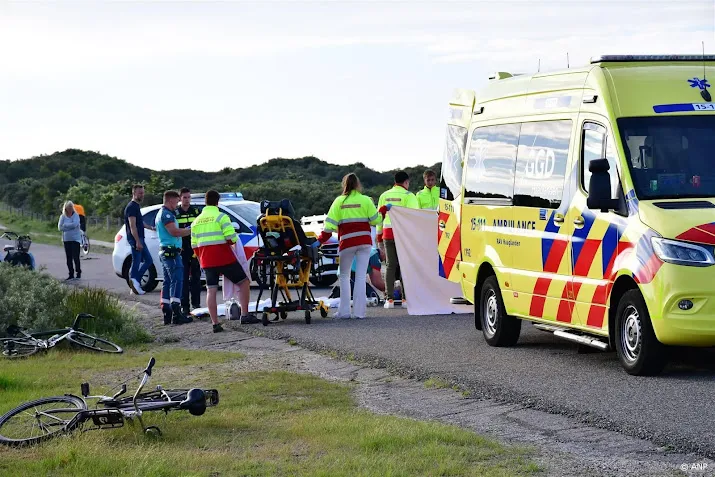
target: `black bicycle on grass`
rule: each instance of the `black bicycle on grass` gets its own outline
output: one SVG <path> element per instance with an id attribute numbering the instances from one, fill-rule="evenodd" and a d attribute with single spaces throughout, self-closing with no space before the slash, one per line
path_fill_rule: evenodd
<path id="1" fill-rule="evenodd" d="M 78 430 L 82 431 L 122 427 L 125 421 L 138 420 L 144 433 L 149 434 L 161 435 L 161 430 L 155 426 L 146 427 L 142 419 L 143 412 L 185 410 L 194 415 L 199 416 L 204 414 L 207 407 L 216 406 L 219 401 L 218 390 L 189 389 L 165 390 L 159 385 L 153 392 L 142 393 L 143 388 L 149 380 L 156 360 L 152 357 L 142 376 L 140 384 L 133 396 L 120 398 L 127 391 L 126 382 L 121 384 L 121 389 L 114 396 L 89 396 L 89 383 L 83 383 L 81 387 L 82 397 L 75 396 L 70 394 L 40 399 L 26 403 L 8 412 L 0 418 L 0 444 L 16 447 L 33 445 L 60 435 L 68 434 Z M 97 399 L 96 409 L 88 409 L 86 399 Z M 85 429 L 83 425 L 91 421 L 91 427 Z"/>
<path id="2" fill-rule="evenodd" d="M 7 330 L 8 337 L 0 339 L 0 354 L 6 358 L 22 358 L 30 356 L 41 350 L 47 350 L 57 345 L 62 340 L 66 339 L 73 345 L 99 352 L 116 353 L 123 353 L 122 347 L 104 339 L 95 337 L 86 333 L 79 327 L 82 320 L 95 318 L 93 315 L 82 313 L 77 315 L 71 327 L 62 329 L 30 333 L 15 325 L 11 325 Z"/>

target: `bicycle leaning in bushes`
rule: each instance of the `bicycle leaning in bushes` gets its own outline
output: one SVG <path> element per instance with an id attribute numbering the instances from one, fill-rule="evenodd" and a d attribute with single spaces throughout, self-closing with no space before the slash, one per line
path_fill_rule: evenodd
<path id="1" fill-rule="evenodd" d="M 40 399 L 26 403 L 8 412 L 0 418 L 0 444 L 16 447 L 33 445 L 63 434 L 68 434 L 77 430 L 91 430 L 123 427 L 125 420 L 138 419 L 144 433 L 148 434 L 161 435 L 160 429 L 155 426 L 146 427 L 142 419 L 143 412 L 184 410 L 195 416 L 203 415 L 207 407 L 218 405 L 219 399 L 218 391 L 214 389 L 204 390 L 198 388 L 173 390 L 164 390 L 160 385 L 152 392 L 142 393 L 143 388 L 149 381 L 156 360 L 152 357 L 143 373 L 139 386 L 133 396 L 120 398 L 127 390 L 126 382 L 121 384 L 121 389 L 114 396 L 89 396 L 89 384 L 83 383 L 81 387 L 83 398 L 69 394 L 61 396 Z M 88 409 L 86 399 L 97 399 L 97 409 Z M 91 421 L 92 427 L 84 429 L 84 424 Z"/>
<path id="2" fill-rule="evenodd" d="M 99 352 L 116 353 L 124 352 L 121 347 L 107 340 L 95 337 L 84 332 L 79 325 L 82 320 L 95 318 L 92 314 L 80 313 L 75 318 L 72 327 L 34 333 L 29 333 L 15 325 L 9 326 L 7 330 L 8 337 L 0 338 L 0 354 L 6 358 L 22 358 L 30 356 L 41 350 L 49 350 L 65 339 L 75 346 Z"/>

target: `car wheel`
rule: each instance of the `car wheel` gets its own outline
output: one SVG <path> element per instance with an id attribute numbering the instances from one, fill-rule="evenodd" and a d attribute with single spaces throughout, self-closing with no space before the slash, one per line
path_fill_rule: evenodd
<path id="1" fill-rule="evenodd" d="M 641 293 L 637 290 L 631 290 L 623 295 L 618 305 L 616 319 L 615 342 L 617 354 L 622 365 L 628 374 L 645 376 L 659 374 L 667 364 L 668 358 L 668 349 L 660 343 L 654 333 L 648 311 Z"/>
<path id="2" fill-rule="evenodd" d="M 481 292 L 480 309 L 479 309 L 483 335 L 490 346 L 501 347 L 513 346 L 518 340 L 521 328 L 521 320 L 506 314 L 500 289 L 495 275 L 485 279 Z"/>
<path id="3" fill-rule="evenodd" d="M 146 293 L 151 292 L 156 289 L 158 283 L 157 276 L 157 272 L 154 264 L 152 264 L 144 275 L 140 281 L 142 288 Z M 132 260 L 131 256 L 125 260 L 122 271 L 122 275 L 126 282 L 128 287 L 131 289 L 129 278 L 129 272 L 131 268 Z"/>

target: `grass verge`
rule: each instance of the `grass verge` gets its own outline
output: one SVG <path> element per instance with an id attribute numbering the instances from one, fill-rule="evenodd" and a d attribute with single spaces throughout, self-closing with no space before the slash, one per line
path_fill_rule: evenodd
<path id="1" fill-rule="evenodd" d="M 143 436 L 137 426 L 75 434 L 33 448 L 19 449 L 0 448 L 0 476 L 44 475 L 61 476 L 178 476 L 289 475 L 331 476 L 352 475 L 382 476 L 423 475 L 531 475 L 540 472 L 523 449 L 507 448 L 462 429 L 441 424 L 388 416 L 378 416 L 356 408 L 348 386 L 328 382 L 315 377 L 284 372 L 243 372 L 249 367 L 235 354 L 171 349 L 153 352 L 158 361 L 151 382 L 166 387 L 202 386 L 219 388 L 222 402 L 199 417 L 179 412 L 166 415 L 144 414 L 147 425 L 159 425 L 164 433 L 163 438 L 153 439 Z M 78 390 L 80 382 L 89 380 L 98 392 L 101 385 L 116 384 L 141 369 L 148 359 L 150 352 L 135 350 L 122 357 L 57 352 L 28 361 L 4 363 L 0 371 L 1 413 L 25 401 L 46 395 L 55 395 Z"/>
<path id="2" fill-rule="evenodd" d="M 30 271 L 24 268 L 11 266 L 0 262 L 0 337 L 4 336 L 6 328 L 13 323 L 34 332 L 45 331 L 70 326 L 78 313 L 89 313 L 97 318 L 80 323 L 84 330 L 123 345 L 135 343 L 149 342 L 153 339 L 139 323 L 133 311 L 122 305 L 117 297 L 100 288 L 78 288 L 64 286 L 60 281 L 45 273 Z"/>

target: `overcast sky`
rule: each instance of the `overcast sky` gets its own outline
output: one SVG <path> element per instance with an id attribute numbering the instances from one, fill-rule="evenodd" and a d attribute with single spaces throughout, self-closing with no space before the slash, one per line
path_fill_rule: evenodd
<path id="1" fill-rule="evenodd" d="M 12 3 L 0 0 L 0 159 L 18 159 L 73 148 L 99 151 L 153 169 L 184 168 L 211 170 L 255 164 L 273 158 L 313 155 L 333 163 L 361 162 L 379 170 L 441 161 L 448 100 L 454 87 L 479 89 L 492 71 L 535 72 L 540 57 L 542 71 L 564 68 L 568 51 L 572 66 L 587 64 L 590 57 L 602 54 L 651 53 L 700 53 L 703 40 L 708 53 L 715 54 L 715 0 L 582 1 L 376 2 L 93 2 Z"/>

